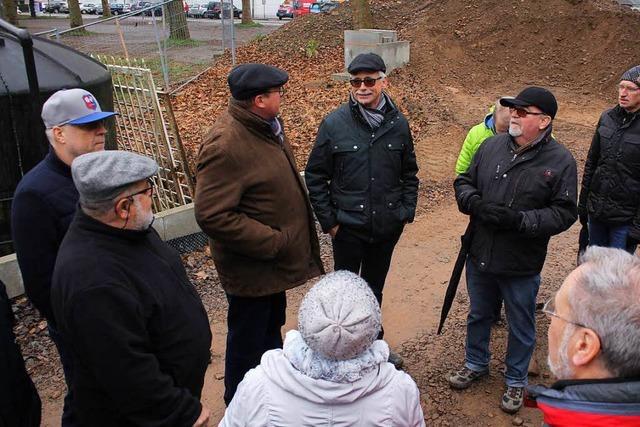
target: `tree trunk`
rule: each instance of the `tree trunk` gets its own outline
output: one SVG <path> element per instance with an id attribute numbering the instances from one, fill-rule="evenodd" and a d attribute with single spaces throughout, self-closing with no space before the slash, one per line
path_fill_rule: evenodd
<path id="1" fill-rule="evenodd" d="M 29 0 L 29 5 L 30 15 L 32 18 L 36 18 L 36 9 L 35 0 Z"/>
<path id="2" fill-rule="evenodd" d="M 367 29 L 374 28 L 374 25 L 369 3 L 369 0 L 350 0 L 353 16 L 353 29 L 357 30 L 360 29 Z"/>
<path id="3" fill-rule="evenodd" d="M 70 20 L 70 27 L 73 28 L 83 25 L 83 21 L 81 13 L 79 4 L 79 0 L 68 0 L 68 4 Z"/>
<path id="4" fill-rule="evenodd" d="M 2 6 L 0 9 L 0 15 L 4 17 L 5 20 L 11 24 L 16 26 L 18 25 L 17 12 L 17 5 L 15 0 L 2 0 Z"/>
<path id="5" fill-rule="evenodd" d="M 253 23 L 251 12 L 251 0 L 242 0 L 242 24 L 249 24 Z"/>
<path id="6" fill-rule="evenodd" d="M 190 39 L 190 35 L 182 0 L 174 0 L 166 5 L 166 9 L 170 30 L 170 39 L 186 40 Z"/>
<path id="7" fill-rule="evenodd" d="M 103 8 L 103 12 L 102 16 L 106 18 L 107 17 L 111 17 L 110 6 L 109 1 L 107 0 L 101 0 L 101 3 Z"/>

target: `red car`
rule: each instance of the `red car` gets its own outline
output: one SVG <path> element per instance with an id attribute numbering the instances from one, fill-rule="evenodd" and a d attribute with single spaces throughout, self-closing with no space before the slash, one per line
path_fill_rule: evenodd
<path id="1" fill-rule="evenodd" d="M 294 16 L 294 10 L 293 6 L 287 5 L 280 5 L 276 14 L 277 17 L 281 20 L 284 18 L 293 18 Z"/>

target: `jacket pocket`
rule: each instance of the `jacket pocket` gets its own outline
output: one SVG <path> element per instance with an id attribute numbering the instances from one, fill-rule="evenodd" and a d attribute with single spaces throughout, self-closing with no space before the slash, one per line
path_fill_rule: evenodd
<path id="1" fill-rule="evenodd" d="M 390 217 L 400 223 L 404 222 L 407 218 L 407 211 L 404 207 L 402 203 L 402 195 L 398 193 L 393 194 L 385 195 L 385 209 L 390 213 Z"/>
<path id="2" fill-rule="evenodd" d="M 332 144 L 332 152 L 334 168 L 332 177 L 340 188 L 344 188 L 346 184 L 346 178 L 352 168 L 354 162 L 359 162 L 355 160 L 358 153 L 362 148 L 362 144 L 358 142 L 342 142 Z"/>
<path id="3" fill-rule="evenodd" d="M 340 225 L 363 226 L 367 224 L 367 218 L 365 210 L 367 205 L 365 199 L 356 197 L 341 196 L 333 199 L 333 203 L 337 210 L 337 220 Z"/>

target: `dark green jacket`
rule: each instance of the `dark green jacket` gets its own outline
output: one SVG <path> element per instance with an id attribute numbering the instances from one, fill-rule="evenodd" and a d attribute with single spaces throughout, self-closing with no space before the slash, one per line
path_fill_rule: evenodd
<path id="1" fill-rule="evenodd" d="M 384 120 L 378 129 L 374 130 L 362 116 L 356 103 L 348 101 L 328 115 L 321 124 L 305 172 L 305 178 L 311 202 L 318 220 L 325 232 L 338 224 L 355 234 L 371 241 L 385 240 L 397 235 L 405 223 L 413 221 L 417 204 L 418 172 L 412 137 L 407 120 L 392 102 L 388 102 Z"/>

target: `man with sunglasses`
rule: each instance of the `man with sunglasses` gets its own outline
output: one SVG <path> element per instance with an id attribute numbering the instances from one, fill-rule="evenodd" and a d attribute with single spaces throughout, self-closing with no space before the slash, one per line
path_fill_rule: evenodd
<path id="1" fill-rule="evenodd" d="M 498 294 L 503 298 L 509 331 L 505 375 L 506 389 L 499 406 L 504 412 L 515 413 L 522 407 L 523 390 L 527 383 L 528 366 L 535 346 L 535 305 L 540 282 L 540 274 L 545 260 L 550 237 L 568 229 L 576 219 L 577 174 L 575 161 L 569 151 L 555 140 L 552 134 L 552 123 L 557 111 L 557 103 L 553 94 L 544 88 L 528 86 L 513 99 L 502 99 L 501 104 L 510 108 L 511 114 L 509 132 L 491 137 L 482 144 L 467 171 L 456 178 L 454 187 L 460 211 L 471 216 L 472 238 L 466 266 L 466 275 L 470 304 L 467 325 L 465 365 L 448 378 L 451 388 L 462 389 L 469 387 L 472 382 L 488 374 L 490 358 L 489 344 L 492 322 Z"/>
<path id="2" fill-rule="evenodd" d="M 197 293 L 186 273 L 179 254 L 163 242 L 151 226 L 154 217 L 152 209 L 153 184 L 151 180 L 159 168 L 154 160 L 134 153 L 114 150 L 89 153 L 78 157 L 72 163 L 72 176 L 79 194 L 79 208 L 60 247 L 52 280 L 51 305 L 60 332 L 73 357 L 74 371 L 71 384 L 74 392 L 73 407 L 79 426 L 205 426 L 209 417 L 209 410 L 199 402 L 210 354 L 211 334 L 207 314 Z"/>
<path id="3" fill-rule="evenodd" d="M 640 64 L 623 73 L 618 85 L 618 105 L 604 112 L 600 117 L 585 164 L 579 201 L 579 217 L 582 224 L 588 225 L 590 245 L 623 248 L 634 254 L 640 237 Z"/>
<path id="4" fill-rule="evenodd" d="M 325 117 L 320 126 L 305 172 L 305 178 L 311 201 L 322 229 L 332 237 L 335 270 L 348 270 L 360 275 L 367 281 L 378 301 L 382 305 L 383 290 L 393 251 L 406 224 L 413 221 L 417 204 L 418 170 L 412 137 L 407 120 L 384 90 L 387 86 L 386 66 L 381 57 L 373 53 L 365 53 L 355 57 L 349 66 L 351 91 L 349 100 Z M 402 364 L 401 357 L 392 351 L 389 360 L 399 368 Z M 379 339 L 383 338 L 384 330 L 380 331 Z"/>
<path id="5" fill-rule="evenodd" d="M 80 155 L 104 149 L 106 135 L 105 120 L 117 113 L 102 110 L 94 96 L 86 90 L 77 88 L 57 91 L 44 103 L 41 116 L 45 126 L 45 132 L 50 144 L 50 149 L 46 157 L 25 175 L 18 184 L 12 203 L 11 226 L 14 245 L 26 293 L 32 303 L 47 320 L 49 333 L 60 355 L 68 390 L 64 403 L 62 418 L 62 427 L 75 425 L 70 403 L 72 395 L 69 384 L 73 369 L 71 358 L 57 331 L 50 304 L 51 279 L 59 247 L 75 212 L 78 199 L 78 194 L 72 180 L 70 166 L 73 160 Z"/>
<path id="6" fill-rule="evenodd" d="M 613 426 L 640 426 L 640 303 L 640 259 L 620 249 L 593 246 L 586 249 L 582 257 L 580 266 L 569 274 L 556 294 L 547 301 L 543 310 L 551 318 L 548 333 L 548 362 L 551 372 L 559 380 L 550 387 L 539 386 L 527 386 L 527 406 L 537 406 L 544 414 L 545 425 L 552 426 L 604 425 Z"/>
<path id="7" fill-rule="evenodd" d="M 288 74 L 277 67 L 249 63 L 235 67 L 227 77 L 231 95 L 228 108 L 217 120 L 206 136 L 199 152 L 195 201 L 195 216 L 202 230 L 209 236 L 212 255 L 228 304 L 224 401 L 228 406 L 246 372 L 259 365 L 264 352 L 284 346 L 281 331 L 286 319 L 286 291 L 303 284 L 309 279 L 324 273 L 312 210 L 279 114 Z"/>

